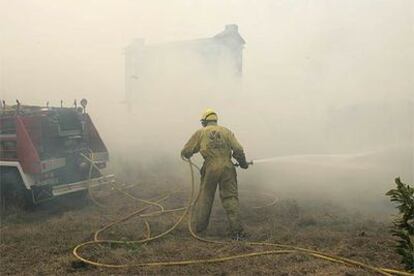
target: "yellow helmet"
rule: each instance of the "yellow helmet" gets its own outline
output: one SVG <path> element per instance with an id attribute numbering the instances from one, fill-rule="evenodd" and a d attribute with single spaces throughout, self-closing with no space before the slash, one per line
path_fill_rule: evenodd
<path id="1" fill-rule="evenodd" d="M 217 113 L 212 109 L 211 108 L 207 108 L 202 114 L 201 119 L 202 124 L 205 125 L 210 121 L 217 121 L 218 119 Z"/>

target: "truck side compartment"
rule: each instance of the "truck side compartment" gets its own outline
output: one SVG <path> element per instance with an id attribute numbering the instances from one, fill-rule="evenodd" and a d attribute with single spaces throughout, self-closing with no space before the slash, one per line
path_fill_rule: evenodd
<path id="1" fill-rule="evenodd" d="M 0 170 L 6 173 L 1 174 L 1 183 L 7 181 L 7 186 L 0 183 L 0 188 L 10 189 L 10 182 L 24 184 L 23 188 L 31 193 L 34 202 L 41 201 L 55 196 L 87 189 L 90 185 L 97 186 L 110 182 L 112 177 L 101 176 L 100 169 L 106 168 L 106 163 L 109 159 L 108 151 L 89 115 L 81 108 L 55 108 L 17 105 L 12 107 L 3 108 L 0 117 Z M 11 171 L 19 176 L 13 180 L 11 176 Z"/>

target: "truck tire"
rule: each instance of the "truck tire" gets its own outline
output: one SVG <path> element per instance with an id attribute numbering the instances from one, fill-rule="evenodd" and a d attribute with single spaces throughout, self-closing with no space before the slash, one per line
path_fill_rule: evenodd
<path id="1" fill-rule="evenodd" d="M 14 207 L 20 209 L 28 210 L 33 209 L 34 205 L 31 191 L 26 188 L 18 170 L 12 167 L 0 167 L 0 195 L 1 205 L 2 209 L 9 209 Z"/>

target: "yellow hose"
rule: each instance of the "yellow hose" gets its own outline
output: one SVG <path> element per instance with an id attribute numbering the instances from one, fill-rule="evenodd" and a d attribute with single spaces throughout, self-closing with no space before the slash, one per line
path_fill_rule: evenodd
<path id="1" fill-rule="evenodd" d="M 88 246 L 103 244 L 137 244 L 144 243 L 158 239 L 172 232 L 184 219 L 188 214 L 188 229 L 191 235 L 196 239 L 203 242 L 218 244 L 227 244 L 231 242 L 211 240 L 198 236 L 193 230 L 191 224 L 191 219 L 194 202 L 199 198 L 200 190 L 194 198 L 195 187 L 194 168 L 195 166 L 191 160 L 186 160 L 189 164 L 191 175 L 191 192 L 188 201 L 187 207 L 166 210 L 159 202 L 164 200 L 169 196 L 165 196 L 155 201 L 149 200 L 143 200 L 135 197 L 115 186 L 114 188 L 133 199 L 144 203 L 148 205 L 121 218 L 97 230 L 94 234 L 94 240 L 82 243 L 76 246 L 73 250 L 73 255 L 82 262 L 95 266 L 111 268 L 122 268 L 144 266 L 167 266 L 197 264 L 215 263 L 238 259 L 268 255 L 295 253 L 301 253 L 321 259 L 345 265 L 354 266 L 383 275 L 414 275 L 411 273 L 390 269 L 376 267 L 360 262 L 345 258 L 324 253 L 314 250 L 288 245 L 263 242 L 244 242 L 245 244 L 255 246 L 268 246 L 280 248 L 276 250 L 271 250 L 233 255 L 229 256 L 205 259 L 189 260 L 182 260 L 155 262 L 151 262 L 128 264 L 108 264 L 90 260 L 80 255 L 81 248 Z M 136 215 L 144 219 L 146 227 L 146 238 L 139 240 L 130 241 L 110 240 L 103 240 L 99 239 L 99 234 L 117 224 L 125 221 Z M 155 216 L 180 211 L 184 211 L 173 226 L 162 233 L 151 237 L 150 227 L 145 217 Z M 152 207 L 157 207 L 161 210 L 150 213 L 141 214 Z M 86 157 L 91 163 L 91 167 L 95 165 L 93 161 Z M 269 206 L 274 204 L 273 201 Z"/>

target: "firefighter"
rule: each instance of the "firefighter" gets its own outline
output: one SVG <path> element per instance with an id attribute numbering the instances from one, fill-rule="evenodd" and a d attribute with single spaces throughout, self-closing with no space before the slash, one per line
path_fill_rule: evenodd
<path id="1" fill-rule="evenodd" d="M 246 237 L 240 220 L 236 170 L 231 158 L 234 157 L 238 162 L 241 168 L 247 169 L 249 165 L 246 160 L 243 148 L 237 140 L 234 134 L 228 129 L 217 124 L 218 118 L 217 114 L 213 109 L 208 109 L 202 114 L 201 123 L 203 128 L 197 130 L 185 145 L 181 152 L 182 158 L 190 159 L 193 154 L 200 152 L 204 159 L 204 163 L 201 169 L 201 174 L 200 195 L 194 207 L 192 221 L 193 228 L 196 232 L 200 232 L 206 229 L 208 225 L 217 185 L 219 185 L 220 198 L 229 222 L 232 239 L 239 240 Z"/>

